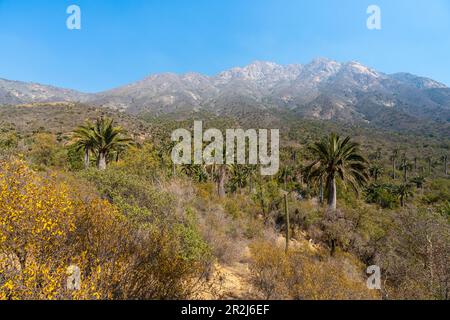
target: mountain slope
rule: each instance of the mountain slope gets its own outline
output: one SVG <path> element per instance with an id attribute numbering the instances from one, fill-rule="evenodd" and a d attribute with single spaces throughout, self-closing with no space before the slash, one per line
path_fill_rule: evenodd
<path id="1" fill-rule="evenodd" d="M 153 75 L 140 81 L 122 87 L 92 95 L 37 84 L 0 80 L 0 104 L 20 104 L 33 102 L 78 101 L 135 114 L 186 114 L 204 111 L 220 115 L 238 116 L 255 114 L 271 110 L 290 111 L 295 116 L 326 120 L 338 120 L 354 123 L 360 122 L 373 123 L 383 127 L 386 119 L 395 119 L 399 127 L 414 126 L 420 122 L 450 125 L 450 88 L 436 81 L 406 73 L 400 73 L 389 75 L 372 69 L 357 62 L 342 63 L 322 58 L 318 58 L 305 65 L 280 65 L 270 62 L 255 62 L 247 66 L 230 69 L 212 77 L 194 73 L 179 75 L 171 73 Z"/>
<path id="2" fill-rule="evenodd" d="M 293 110 L 297 115 L 310 118 L 352 121 L 373 121 L 372 116 L 375 113 L 396 111 L 405 116 L 439 122 L 448 122 L 450 115 L 450 89 L 444 85 L 433 80 L 404 73 L 389 75 L 376 71 L 356 62 L 340 63 L 326 59 L 316 59 L 309 64 L 281 66 L 270 62 L 256 62 L 242 68 L 234 68 L 212 77 L 195 74 L 176 75 L 172 74 L 155 75 L 133 84 L 102 93 L 94 97 L 92 102 L 98 105 L 116 108 L 134 113 L 148 112 L 153 113 L 169 113 L 192 110 L 197 111 L 201 109 L 227 115 L 238 113 L 244 108 L 257 110 L 280 109 Z M 371 110 L 366 109 L 368 101 L 371 106 Z"/>
<path id="3" fill-rule="evenodd" d="M 13 104 L 11 105 L 39 102 L 45 102 L 78 101 L 86 101 L 89 99 L 89 95 L 72 90 L 59 88 L 51 86 L 34 83 L 30 83 L 17 81 L 13 81 L 4 79 L 0 79 L 0 104 Z"/>

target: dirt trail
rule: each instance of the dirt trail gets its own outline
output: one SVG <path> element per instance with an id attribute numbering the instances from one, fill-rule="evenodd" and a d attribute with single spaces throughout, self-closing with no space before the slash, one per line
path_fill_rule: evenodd
<path id="1" fill-rule="evenodd" d="M 237 262 L 232 265 L 217 266 L 216 271 L 218 276 L 220 280 L 220 289 L 218 295 L 220 299 L 229 300 L 256 299 L 257 297 L 253 288 L 251 281 L 250 272 L 248 268 L 248 263 L 242 262 Z"/>
<path id="2" fill-rule="evenodd" d="M 251 276 L 249 268 L 250 254 L 250 249 L 246 247 L 242 250 L 242 254 L 239 260 L 230 264 L 221 264 L 217 263 L 214 268 L 215 268 L 211 281 L 212 287 L 208 291 L 213 292 L 206 295 L 202 298 L 207 299 L 234 300 L 239 300 L 248 299 L 246 300 L 258 299 L 258 296 L 251 282 Z"/>
<path id="3" fill-rule="evenodd" d="M 250 255 L 250 250 L 247 246 L 242 252 L 242 255 L 239 261 L 228 265 L 226 264 L 216 264 L 214 274 L 211 280 L 213 293 L 206 294 L 203 298 L 208 299 L 237 300 L 245 300 L 260 299 L 262 298 L 254 287 L 252 283 L 251 275 L 249 267 Z M 306 240 L 292 240 L 290 243 L 290 248 L 295 248 L 306 247 L 310 250 L 314 251 L 317 250 L 318 246 Z M 280 234 L 276 241 L 276 245 L 283 249 L 285 245 L 285 238 Z"/>

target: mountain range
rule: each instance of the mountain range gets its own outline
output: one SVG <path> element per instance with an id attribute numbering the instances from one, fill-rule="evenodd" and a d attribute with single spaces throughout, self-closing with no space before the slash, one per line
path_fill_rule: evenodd
<path id="1" fill-rule="evenodd" d="M 287 111 L 294 116 L 326 120 L 340 120 L 354 122 L 372 123 L 383 126 L 389 125 L 396 126 L 402 123 L 434 123 L 446 126 L 450 125 L 450 88 L 434 80 L 407 73 L 388 74 L 372 69 L 357 62 L 342 63 L 323 58 L 318 58 L 307 64 L 280 65 L 270 62 L 256 62 L 244 67 L 236 67 L 213 76 L 191 73 L 179 75 L 172 73 L 156 74 L 134 83 L 111 90 L 94 94 L 90 94 L 33 83 L 29 83 L 0 79 L 0 104 L 12 105 L 63 101 L 80 102 L 95 106 L 108 108 L 134 114 L 148 113 L 153 114 L 206 111 L 219 115 L 237 115 L 244 111 L 260 112 L 269 111 L 275 114 L 279 111 Z"/>

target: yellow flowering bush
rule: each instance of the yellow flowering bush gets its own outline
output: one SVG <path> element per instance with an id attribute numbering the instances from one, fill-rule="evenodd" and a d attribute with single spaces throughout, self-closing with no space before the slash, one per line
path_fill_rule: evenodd
<path id="1" fill-rule="evenodd" d="M 184 298 L 191 295 L 194 290 L 194 284 L 199 285 L 199 281 L 193 281 L 202 271 L 203 266 L 201 261 L 187 260 L 181 253 L 183 247 L 175 236 L 164 230 L 155 226 L 149 228 L 136 226 L 121 214 L 118 209 L 107 201 L 94 196 L 86 197 L 86 191 L 82 198 L 78 192 L 59 180 L 55 175 L 40 175 L 31 170 L 23 161 L 16 160 L 10 163 L 0 163 L 0 300 L 5 299 L 157 299 Z M 76 290 L 67 285 L 74 266 L 80 270 Z"/>
<path id="2" fill-rule="evenodd" d="M 36 175 L 21 161 L 14 161 L 13 163 L 1 163 L 0 181 L 0 298 L 9 299 L 26 297 L 35 298 L 54 298 L 57 293 L 56 289 L 58 280 L 64 272 L 64 264 L 56 264 L 49 260 L 49 256 L 57 256 L 59 261 L 70 253 L 62 244 L 67 241 L 67 237 L 75 228 L 75 210 L 74 202 L 70 199 L 65 185 L 55 185 L 51 183 L 52 177 L 44 179 Z M 7 280 L 2 285 L 2 278 Z"/>

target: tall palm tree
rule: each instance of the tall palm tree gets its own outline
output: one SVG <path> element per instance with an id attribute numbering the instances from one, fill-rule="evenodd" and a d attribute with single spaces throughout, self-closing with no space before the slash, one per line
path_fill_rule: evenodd
<path id="1" fill-rule="evenodd" d="M 195 169 L 193 164 L 183 164 L 181 168 L 181 172 L 190 177 L 192 177 L 194 175 Z"/>
<path id="2" fill-rule="evenodd" d="M 373 178 L 375 182 L 377 182 L 379 177 L 383 174 L 384 169 L 383 168 L 380 164 L 376 163 L 374 163 L 369 169 L 369 173 L 372 178 Z"/>
<path id="3" fill-rule="evenodd" d="M 111 152 L 126 147 L 130 146 L 133 140 L 125 136 L 125 132 L 122 128 L 118 126 L 114 126 L 114 120 L 107 118 L 100 118 L 95 122 L 93 129 L 93 134 L 95 142 L 95 149 L 97 153 L 97 157 L 98 167 L 101 170 L 105 170 L 107 165 L 108 157 Z"/>
<path id="4" fill-rule="evenodd" d="M 413 195 L 411 185 L 412 184 L 404 183 L 396 187 L 395 193 L 397 196 L 399 198 L 401 207 L 404 207 L 405 205 L 405 200 Z"/>
<path id="5" fill-rule="evenodd" d="M 233 190 L 234 191 L 238 190 L 241 191 L 245 186 L 246 188 L 248 177 L 248 172 L 244 166 L 242 165 L 234 164 L 230 166 L 230 176 L 231 174 L 230 183 Z"/>
<path id="6" fill-rule="evenodd" d="M 217 187 L 218 195 L 220 198 L 224 198 L 226 196 L 225 183 L 229 169 L 230 165 L 225 163 L 221 164 L 215 164 L 217 172 L 215 175 L 215 179 L 217 183 Z M 227 151 L 224 147 L 223 154 L 223 159 L 227 159 Z"/>
<path id="7" fill-rule="evenodd" d="M 433 158 L 430 156 L 428 156 L 426 160 L 427 160 L 428 164 L 428 173 L 431 177 L 432 173 L 432 162 Z"/>
<path id="8" fill-rule="evenodd" d="M 448 173 L 448 157 L 449 156 L 445 155 L 443 157 L 444 171 L 444 173 L 447 177 Z"/>
<path id="9" fill-rule="evenodd" d="M 377 160 L 380 161 L 382 157 L 382 148 L 380 147 L 378 147 L 376 152 L 377 156 Z"/>
<path id="10" fill-rule="evenodd" d="M 293 173 L 293 168 L 290 166 L 282 166 L 278 173 L 278 181 L 284 184 L 284 188 L 287 192 L 287 184 L 290 177 L 292 177 Z"/>
<path id="11" fill-rule="evenodd" d="M 85 152 L 85 167 L 88 167 L 89 163 L 89 153 L 92 151 L 97 157 L 97 165 L 100 170 L 106 169 L 108 157 L 112 152 L 117 152 L 116 156 L 126 148 L 133 144 L 133 140 L 125 136 L 125 131 L 120 127 L 114 126 L 114 121 L 111 119 L 100 118 L 93 124 L 87 122 L 86 124 L 79 127 L 74 131 L 74 146 L 79 150 L 83 149 Z"/>
<path id="12" fill-rule="evenodd" d="M 404 155 L 402 159 L 402 162 L 400 167 L 403 171 L 404 184 L 405 183 L 406 183 L 408 179 L 408 171 L 412 169 L 412 165 L 407 161 L 406 155 Z"/>
<path id="13" fill-rule="evenodd" d="M 90 162 L 90 152 L 93 151 L 95 145 L 95 141 L 93 133 L 93 124 L 87 121 L 85 124 L 78 127 L 73 133 L 72 138 L 72 142 L 71 146 L 73 146 L 77 152 L 84 150 L 84 163 L 85 169 L 89 168 Z"/>
<path id="14" fill-rule="evenodd" d="M 257 166 L 255 165 L 247 165 L 245 168 L 249 181 L 249 193 L 251 194 L 253 193 L 254 185 L 254 179 L 256 175 L 257 170 Z"/>
<path id="15" fill-rule="evenodd" d="M 217 180 L 217 184 L 218 194 L 220 198 L 224 198 L 226 194 L 225 187 L 225 178 L 226 180 L 228 166 L 225 164 L 219 164 L 218 167 Z"/>
<path id="16" fill-rule="evenodd" d="M 391 154 L 392 168 L 392 176 L 395 181 L 396 178 L 396 162 L 398 155 L 399 151 L 398 149 L 394 149 L 392 155 Z"/>
<path id="17" fill-rule="evenodd" d="M 203 165 L 194 165 L 193 169 L 194 167 L 193 178 L 194 178 L 196 182 L 201 183 L 207 182 L 208 180 L 208 175 Z"/>
<path id="18" fill-rule="evenodd" d="M 350 136 L 343 139 L 333 132 L 329 137 L 312 145 L 310 149 L 316 159 L 309 166 L 308 171 L 311 179 L 315 180 L 323 178 L 326 184 L 326 188 L 328 192 L 328 206 L 330 210 L 336 210 L 337 202 L 336 180 L 339 179 L 345 184 L 350 185 L 357 194 L 360 187 L 367 182 L 367 161 L 359 152 L 359 144 L 351 141 Z"/>
<path id="19" fill-rule="evenodd" d="M 414 184 L 415 184 L 418 189 L 422 189 L 424 184 L 426 181 L 426 179 L 422 176 L 417 176 L 413 178 L 410 181 Z"/>

